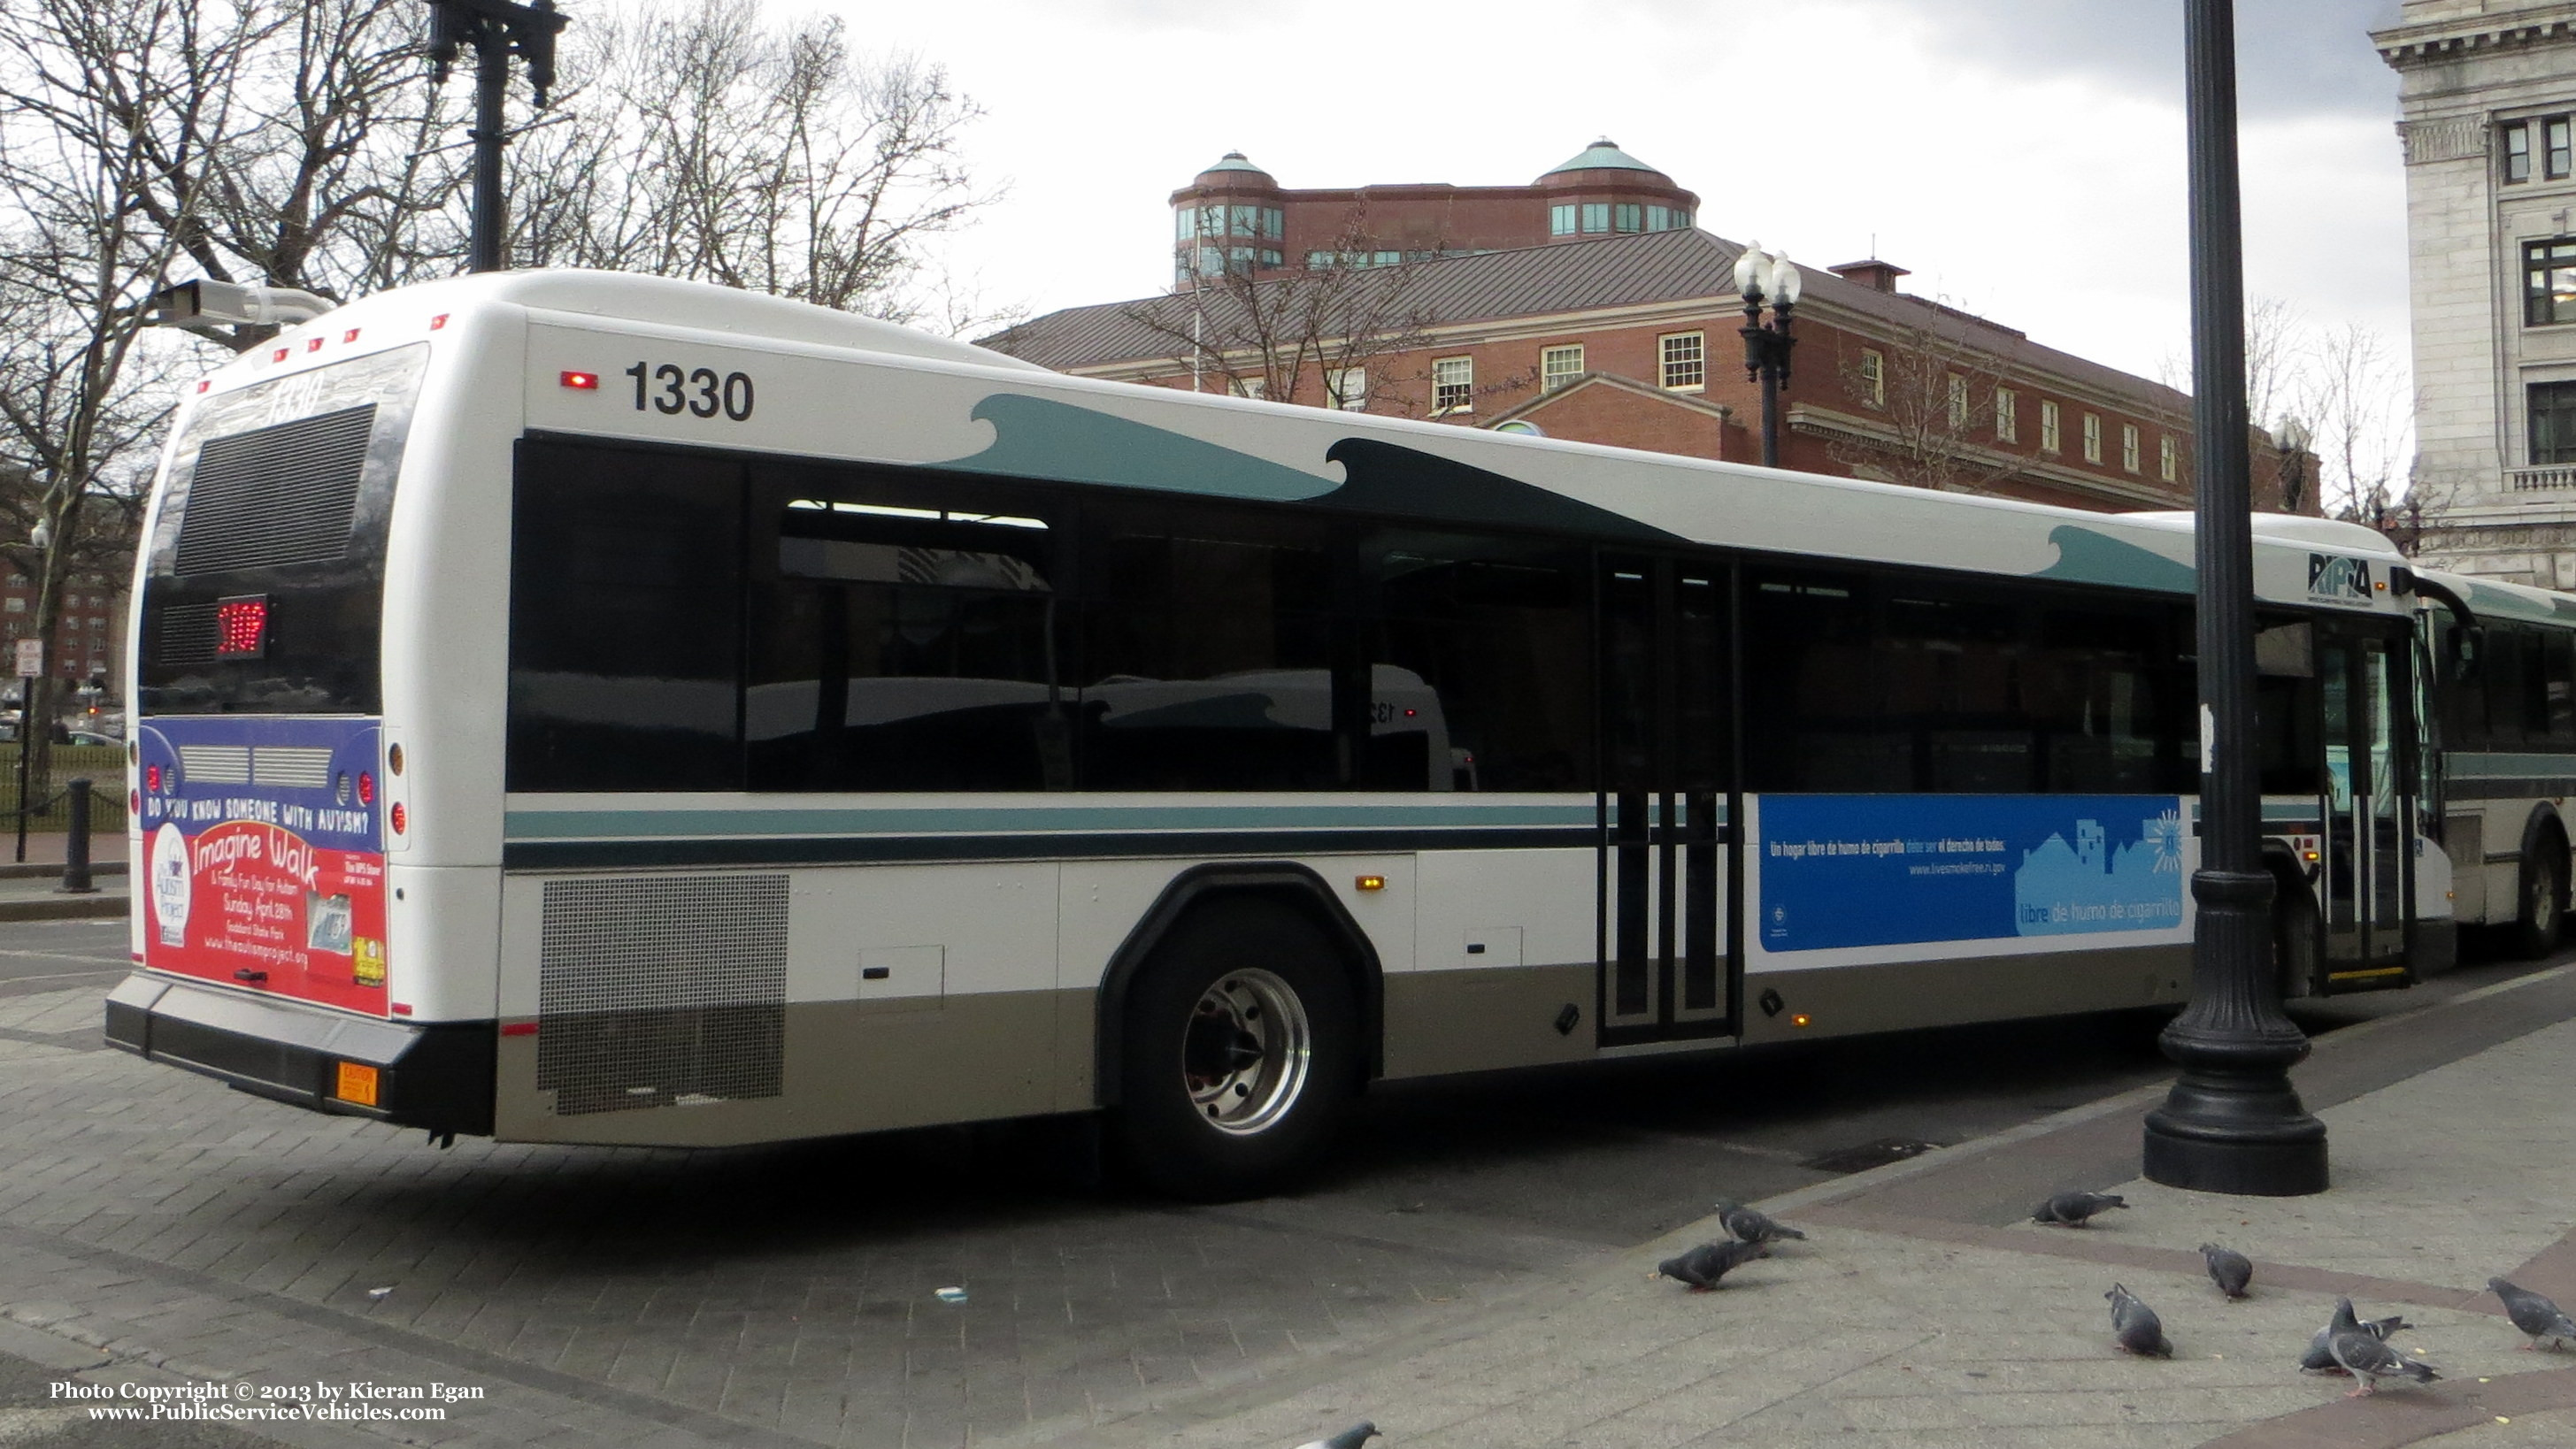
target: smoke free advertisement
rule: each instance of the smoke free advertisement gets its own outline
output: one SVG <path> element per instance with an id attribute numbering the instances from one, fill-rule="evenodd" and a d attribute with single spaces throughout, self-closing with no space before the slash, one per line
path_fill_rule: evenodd
<path id="1" fill-rule="evenodd" d="M 1759 799 L 1760 945 L 1770 953 L 1833 948 L 2179 929 L 2186 923 L 2182 801 L 2173 796 L 1761 796 Z"/>
<path id="2" fill-rule="evenodd" d="M 372 720 L 267 720 L 211 717 L 150 720 L 138 735 L 145 886 L 144 961 L 150 967 L 381 1015 L 386 1014 L 385 882 L 376 763 L 380 727 Z"/>

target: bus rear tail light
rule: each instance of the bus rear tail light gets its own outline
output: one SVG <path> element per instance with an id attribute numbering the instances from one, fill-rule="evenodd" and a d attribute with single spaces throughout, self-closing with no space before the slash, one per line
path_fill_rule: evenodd
<path id="1" fill-rule="evenodd" d="M 406 834 L 408 817 L 404 806 L 398 802 L 392 806 L 390 813 L 391 828 L 396 835 Z"/>
<path id="2" fill-rule="evenodd" d="M 337 1065 L 333 1097 L 358 1106 L 375 1107 L 379 1105 L 380 1076 L 378 1067 L 360 1063 L 341 1061 Z"/>
<path id="3" fill-rule="evenodd" d="M 157 764 L 146 767 L 145 773 L 145 788 L 156 793 L 161 790 L 161 767 Z"/>
<path id="4" fill-rule="evenodd" d="M 358 775 L 357 786 L 358 801 L 363 805 L 371 805 L 375 799 L 375 782 L 372 773 L 363 771 Z"/>

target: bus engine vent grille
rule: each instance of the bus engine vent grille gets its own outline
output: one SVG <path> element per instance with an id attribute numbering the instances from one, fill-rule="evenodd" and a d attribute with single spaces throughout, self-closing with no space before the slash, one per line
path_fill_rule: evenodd
<path id="1" fill-rule="evenodd" d="M 178 576 L 338 560 L 346 553 L 375 413 L 374 403 L 209 440 L 203 446 L 186 493 L 174 567 Z"/>
<path id="2" fill-rule="evenodd" d="M 562 1116 L 778 1096 L 782 1092 L 783 1028 L 788 947 L 789 880 L 783 875 L 571 879 L 545 882 L 542 899 L 537 1086 L 555 1093 L 554 1112 Z"/>

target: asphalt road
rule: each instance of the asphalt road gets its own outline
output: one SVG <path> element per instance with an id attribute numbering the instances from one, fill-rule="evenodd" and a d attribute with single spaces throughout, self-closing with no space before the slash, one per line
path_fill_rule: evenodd
<path id="1" fill-rule="evenodd" d="M 1025 1434 L 1259 1374 L 1288 1357 L 1369 1346 L 1703 1217 L 1718 1196 L 1758 1199 L 1885 1160 L 1908 1145 L 1955 1143 L 2161 1078 L 2160 1013 L 2136 1012 L 1915 1033 L 1736 1054 L 1385 1086 L 1366 1099 L 1340 1153 L 1297 1193 L 1225 1206 L 1177 1206 L 1098 1179 L 1056 1131 L 949 1129 L 721 1152 L 502 1146 L 472 1141 L 436 1152 L 411 1133 L 301 1112 L 101 1049 L 85 992 L 102 992 L 127 969 L 121 921 L 0 924 L 0 1050 L 22 1053 L 0 1151 L 0 1246 L 112 1263 L 114 1273 L 183 1296 L 247 1290 L 286 1318 L 392 1352 L 455 1344 L 451 1367 L 560 1396 L 566 1384 L 593 1384 L 599 1409 L 649 1398 L 826 1442 L 939 1444 Z M 2537 968 L 2473 955 L 2468 966 L 2421 988 L 2292 1005 L 2305 1028 L 2319 1034 Z M 0 1443 L 84 1441 L 11 1437 L 11 1404 L 27 1375 L 0 1372 Z M 948 1308 L 933 1288 L 968 1287 L 971 1306 Z"/>

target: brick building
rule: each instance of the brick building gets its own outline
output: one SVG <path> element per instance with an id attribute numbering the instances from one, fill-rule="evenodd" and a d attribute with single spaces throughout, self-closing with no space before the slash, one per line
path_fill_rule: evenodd
<path id="1" fill-rule="evenodd" d="M 2563 0 L 2406 0 L 2397 25 L 2373 33 L 2381 56 L 2399 76 L 2407 195 L 2417 444 L 2413 492 L 2430 514 L 2420 554 L 2445 569 L 2548 587 L 2576 588 L 2576 219 L 2576 4 Z"/>
<path id="2" fill-rule="evenodd" d="M 1691 227 L 1645 230 L 1641 200 L 1638 230 L 1587 233 L 1579 210 L 1572 235 L 1542 235 L 1515 248 L 1406 259 L 1366 270 L 1285 268 L 1277 278 L 1238 268 L 1158 297 L 1064 309 L 1014 327 L 986 344 L 1054 369 L 1084 375 L 1481 425 L 1524 423 L 1554 437 L 1739 461 L 1758 461 L 1759 387 L 1745 379 L 1733 267 L 1741 246 Z M 2108 511 L 2189 507 L 2189 398 L 2170 388 L 2034 343 L 2021 332 L 1899 290 L 1903 269 L 1874 259 L 1810 273 L 1796 315 L 1794 374 L 1783 391 L 1783 466 Z M 2253 479 L 2258 507 L 2278 502 L 2283 461 L 2258 431 Z M 1198 186 L 1175 195 L 1202 206 Z"/>
<path id="3" fill-rule="evenodd" d="M 1228 154 L 1170 197 L 1176 220 L 1175 287 L 1189 288 L 1230 271 L 1260 273 L 1346 267 L 1377 267 L 1612 235 L 1689 229 L 1698 197 L 1603 138 L 1525 187 L 1463 187 L 1441 183 L 1288 190 L 1237 151 Z"/>

